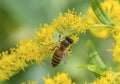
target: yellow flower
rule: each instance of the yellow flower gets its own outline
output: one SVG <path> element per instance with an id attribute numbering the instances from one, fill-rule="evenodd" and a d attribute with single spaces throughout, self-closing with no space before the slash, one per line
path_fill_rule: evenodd
<path id="1" fill-rule="evenodd" d="M 120 10 L 120 6 L 117 0 L 106 0 L 101 4 L 102 6 L 102 7 L 104 10 L 114 23 L 115 24 L 119 22 L 120 20 L 120 16 L 119 18 L 120 12 L 120 11 L 117 10 Z M 91 33 L 96 36 L 101 38 L 105 38 L 109 36 L 111 33 L 110 34 L 111 28 L 100 27 L 99 29 L 99 25 L 97 28 L 94 28 L 94 27 L 90 29 Z M 87 20 L 88 24 L 93 25 L 98 24 L 102 24 L 97 18 L 93 12 L 91 8 L 89 8 L 88 11 L 88 16 Z"/>
<path id="2" fill-rule="evenodd" d="M 67 35 L 71 37 L 71 38 L 76 41 L 74 43 L 78 41 L 78 34 L 79 34 L 86 31 L 87 27 L 87 24 L 85 22 L 85 18 L 84 21 L 82 16 L 78 14 L 78 15 L 73 11 L 69 11 L 63 15 L 61 13 L 58 18 L 58 19 L 52 21 L 50 25 L 46 24 L 40 26 L 40 30 L 35 32 L 37 33 L 36 34 L 33 39 L 29 40 L 24 40 L 19 43 L 16 47 L 17 48 L 12 48 L 9 53 L 7 52 L 2 52 L 0 55 L 0 81 L 3 81 L 8 79 L 17 73 L 21 70 L 25 70 L 24 69 L 32 64 L 36 63 L 38 64 L 42 62 L 45 59 L 50 56 L 52 56 L 53 51 L 49 50 L 52 48 L 55 46 L 56 46 L 57 41 L 53 38 L 57 37 L 59 40 L 58 35 L 59 34 L 60 34 L 64 37 L 61 39 L 64 39 Z"/>
<path id="3" fill-rule="evenodd" d="M 113 30 L 112 33 L 114 38 L 116 42 L 114 45 L 113 56 L 114 56 L 114 60 L 118 62 L 120 62 L 120 24 L 117 24 Z"/>
<path id="4" fill-rule="evenodd" d="M 51 78 L 48 74 L 48 76 L 49 77 L 45 78 L 44 79 L 45 84 L 76 84 L 72 82 L 72 81 L 68 76 L 68 74 L 64 73 L 57 73 L 56 77 L 55 75 L 54 78 Z"/>
<path id="5" fill-rule="evenodd" d="M 21 70 L 25 70 L 23 69 L 30 65 L 34 63 L 38 63 L 43 62 L 41 61 L 45 58 L 44 55 L 46 54 L 41 54 L 43 51 L 41 47 L 39 47 L 39 45 L 35 42 L 31 40 L 27 40 L 27 41 L 20 42 L 20 44 L 16 47 L 18 48 L 15 48 L 11 49 L 10 54 L 7 53 L 9 52 L 5 52 L 1 53 L 1 57 L 0 64 L 1 65 L 0 68 L 0 80 L 2 81 L 8 79 L 15 74 Z"/>
<path id="6" fill-rule="evenodd" d="M 120 84 L 120 78 L 119 80 L 120 74 L 120 73 L 112 73 L 111 71 L 107 71 L 103 73 L 103 77 L 102 75 L 101 77 L 96 79 L 94 82 L 90 83 L 91 84 Z"/>

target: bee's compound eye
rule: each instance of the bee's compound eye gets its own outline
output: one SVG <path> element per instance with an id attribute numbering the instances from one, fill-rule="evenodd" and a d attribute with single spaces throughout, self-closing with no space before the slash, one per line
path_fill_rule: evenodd
<path id="1" fill-rule="evenodd" d="M 66 40 L 65 40 L 61 42 L 62 45 L 67 46 L 69 45 L 69 42 Z"/>
<path id="2" fill-rule="evenodd" d="M 72 44 L 73 42 L 73 41 L 70 37 L 66 36 L 66 38 L 65 38 L 68 42 Z"/>

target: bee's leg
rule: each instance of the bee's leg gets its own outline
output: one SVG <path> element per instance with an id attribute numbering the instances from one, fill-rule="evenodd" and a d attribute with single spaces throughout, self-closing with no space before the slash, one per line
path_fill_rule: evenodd
<path id="1" fill-rule="evenodd" d="M 53 50 L 52 51 L 56 49 L 57 48 L 59 48 L 59 46 L 56 46 L 51 49 L 49 50 Z"/>
<path id="2" fill-rule="evenodd" d="M 62 64 L 66 64 L 67 59 L 68 55 L 68 50 L 65 50 L 63 54 L 62 63 Z"/>
<path id="3" fill-rule="evenodd" d="M 59 34 L 59 37 L 57 45 L 50 49 L 51 50 L 53 51 L 57 48 L 59 48 L 60 42 L 61 34 Z"/>

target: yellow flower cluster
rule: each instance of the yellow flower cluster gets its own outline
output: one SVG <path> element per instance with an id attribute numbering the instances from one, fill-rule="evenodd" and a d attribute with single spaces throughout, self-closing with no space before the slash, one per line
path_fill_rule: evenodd
<path id="1" fill-rule="evenodd" d="M 111 71 L 107 71 L 103 73 L 103 76 L 102 76 L 93 82 L 89 84 L 120 84 L 120 73 L 114 73 L 114 75 Z"/>
<path id="2" fill-rule="evenodd" d="M 76 84 L 74 83 L 73 83 L 69 77 L 68 78 L 68 74 L 64 73 L 57 73 L 56 77 L 55 75 L 54 78 L 52 78 L 48 75 L 47 79 L 45 76 L 44 80 L 44 84 Z"/>
<path id="3" fill-rule="evenodd" d="M 120 62 L 120 24 L 117 24 L 114 29 L 113 32 L 113 36 L 116 42 L 114 45 L 113 56 L 114 56 L 114 60 L 118 62 Z"/>
<path id="4" fill-rule="evenodd" d="M 32 64 L 36 63 L 40 63 L 46 58 L 49 56 L 52 56 L 51 48 L 56 45 L 57 41 L 55 41 L 54 37 L 57 36 L 58 36 L 59 32 L 63 37 L 63 38 L 67 35 L 71 36 L 71 38 L 75 41 L 73 42 L 77 42 L 78 38 L 78 34 L 79 34 L 86 31 L 87 27 L 87 24 L 85 24 L 85 18 L 83 17 L 79 14 L 78 15 L 73 11 L 69 11 L 63 15 L 61 13 L 58 18 L 59 19 L 54 20 L 50 25 L 46 24 L 45 24 L 41 26 L 39 31 L 36 32 L 36 34 L 33 39 L 29 40 L 24 40 L 19 43 L 16 47 L 17 48 L 12 48 L 9 53 L 7 52 L 2 52 L 0 55 L 0 81 L 3 81 L 8 79 L 12 76 L 19 72 L 20 70 L 24 70 L 24 69 Z"/>
<path id="5" fill-rule="evenodd" d="M 28 40 L 30 41 L 24 41 L 19 43 L 19 45 L 17 45 L 17 47 L 10 50 L 11 53 L 9 54 L 8 52 L 4 52 L 0 54 L 1 59 L 0 60 L 0 66 L 1 64 L 0 69 L 0 79 L 1 81 L 9 79 L 9 77 L 13 76 L 15 74 L 21 70 L 25 70 L 23 69 L 25 68 L 31 64 L 36 63 L 42 62 L 41 61 L 45 58 L 42 56 L 45 56 L 41 53 L 43 52 L 37 43 L 36 43 L 32 40 Z"/>

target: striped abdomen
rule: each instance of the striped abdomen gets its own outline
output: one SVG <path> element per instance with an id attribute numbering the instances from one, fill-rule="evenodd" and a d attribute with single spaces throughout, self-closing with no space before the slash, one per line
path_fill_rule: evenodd
<path id="1" fill-rule="evenodd" d="M 59 48 L 57 49 L 56 49 L 53 55 L 52 62 L 53 67 L 59 66 L 57 65 L 61 62 L 64 52 Z"/>

